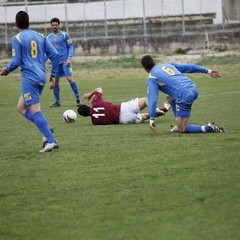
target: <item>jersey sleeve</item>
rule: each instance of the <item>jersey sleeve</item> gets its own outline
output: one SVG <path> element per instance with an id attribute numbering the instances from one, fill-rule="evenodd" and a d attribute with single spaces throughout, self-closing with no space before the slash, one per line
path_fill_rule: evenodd
<path id="1" fill-rule="evenodd" d="M 66 41 L 68 52 L 68 58 L 71 59 L 72 59 L 73 55 L 73 50 L 74 52 L 72 41 L 68 33 L 66 33 Z"/>
<path id="2" fill-rule="evenodd" d="M 170 63 L 174 66 L 182 73 L 208 73 L 208 69 L 202 66 L 194 64 L 184 64 Z"/>
<path id="3" fill-rule="evenodd" d="M 158 84 L 157 85 L 156 80 L 152 78 L 148 78 L 147 81 L 148 100 L 148 105 L 150 120 L 154 120 L 157 106 L 158 101 L 158 97 L 159 93 Z"/>
<path id="4" fill-rule="evenodd" d="M 93 103 L 96 101 L 102 100 L 102 93 L 98 92 L 97 91 L 94 95 L 92 102 Z"/>
<path id="5" fill-rule="evenodd" d="M 6 71 L 9 72 L 13 71 L 21 65 L 21 58 L 22 60 L 21 51 L 21 42 L 20 37 L 19 39 L 20 34 L 17 35 L 12 38 L 12 60 L 8 66 L 7 65 Z"/>
<path id="6" fill-rule="evenodd" d="M 45 51 L 47 58 L 49 58 L 50 59 L 52 63 L 52 68 L 51 73 L 54 77 L 58 71 L 59 65 L 59 55 L 57 51 L 52 45 L 46 38 L 44 38 L 45 42 L 45 47 L 46 47 Z"/>

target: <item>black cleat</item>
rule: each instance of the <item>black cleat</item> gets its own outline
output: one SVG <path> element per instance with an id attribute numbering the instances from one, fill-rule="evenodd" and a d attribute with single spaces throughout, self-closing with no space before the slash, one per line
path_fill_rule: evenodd
<path id="1" fill-rule="evenodd" d="M 56 102 L 54 103 L 49 107 L 53 108 L 57 107 L 61 107 L 61 104 Z"/>

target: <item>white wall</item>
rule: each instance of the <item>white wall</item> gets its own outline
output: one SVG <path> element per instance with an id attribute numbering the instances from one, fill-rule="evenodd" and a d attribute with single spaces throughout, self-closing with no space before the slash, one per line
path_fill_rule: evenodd
<path id="1" fill-rule="evenodd" d="M 184 1 L 184 13 L 186 14 L 216 13 L 216 18 L 213 22 L 217 24 L 222 23 L 222 0 L 145 0 L 145 17 L 152 17 L 161 16 L 163 11 L 163 16 L 167 16 L 182 15 L 182 1 Z M 107 19 L 139 18 L 143 17 L 143 0 L 114 0 L 112 1 L 106 1 L 106 15 Z M 104 11 L 104 2 L 92 2 L 84 4 L 82 3 L 77 3 L 67 4 L 67 15 L 69 21 L 83 21 L 85 12 L 85 20 L 105 20 Z M 61 21 L 65 21 L 65 4 L 51 4 L 49 5 L 29 5 L 27 9 L 30 17 L 30 23 L 47 21 L 48 23 L 52 17 L 58 17 Z M 0 23 L 13 23 L 15 20 L 15 16 L 18 11 L 23 10 L 25 11 L 25 6 L 10 6 L 6 7 L 0 3 Z"/>

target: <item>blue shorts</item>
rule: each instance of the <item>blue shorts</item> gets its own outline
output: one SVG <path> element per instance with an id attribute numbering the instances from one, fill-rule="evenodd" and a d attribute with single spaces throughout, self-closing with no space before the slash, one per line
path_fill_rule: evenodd
<path id="1" fill-rule="evenodd" d="M 68 66 L 67 67 L 65 63 L 60 63 L 59 65 L 59 69 L 57 74 L 56 77 L 58 78 L 72 76 L 72 64 L 71 64 Z"/>
<path id="2" fill-rule="evenodd" d="M 178 102 L 176 99 L 176 117 L 187 118 L 189 118 L 191 113 L 191 107 L 193 103 L 197 98 L 198 96 L 198 91 L 196 87 L 191 93 L 192 94 L 189 94 L 187 98 Z"/>
<path id="3" fill-rule="evenodd" d="M 23 78 L 21 81 L 21 88 L 22 92 L 21 94 L 24 99 L 26 107 L 27 106 L 31 106 L 29 105 L 35 104 L 40 102 L 40 97 L 42 92 L 44 88 L 44 85 L 37 85 L 32 82 L 29 80 Z"/>

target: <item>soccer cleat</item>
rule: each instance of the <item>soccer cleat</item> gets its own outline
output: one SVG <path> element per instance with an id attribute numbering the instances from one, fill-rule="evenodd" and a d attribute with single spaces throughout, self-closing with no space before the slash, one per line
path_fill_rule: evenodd
<path id="1" fill-rule="evenodd" d="M 43 147 L 42 145 L 43 149 L 47 143 L 47 138 L 44 136 L 43 136 L 42 141 L 43 143 Z M 54 131 L 50 126 L 49 126 L 49 128 L 52 134 Z"/>
<path id="2" fill-rule="evenodd" d="M 171 105 L 166 102 L 164 102 L 164 109 L 165 107 L 168 111 L 171 107 Z"/>
<path id="3" fill-rule="evenodd" d="M 76 100 L 76 106 L 79 107 L 81 105 L 80 100 Z"/>
<path id="4" fill-rule="evenodd" d="M 171 132 L 178 132 L 178 128 L 176 124 L 170 131 Z"/>
<path id="5" fill-rule="evenodd" d="M 209 126 L 212 130 L 212 132 L 217 133 L 224 133 L 227 131 L 222 127 L 220 127 L 215 124 L 215 122 L 211 122 L 206 125 Z"/>
<path id="6" fill-rule="evenodd" d="M 61 104 L 56 102 L 54 103 L 49 107 L 53 108 L 57 107 L 61 107 Z"/>
<path id="7" fill-rule="evenodd" d="M 57 141 L 56 141 L 52 143 L 46 143 L 44 148 L 38 152 L 42 153 L 45 152 L 49 152 L 53 150 L 54 149 L 59 148 L 59 143 L 58 145 Z"/>
<path id="8" fill-rule="evenodd" d="M 165 115 L 165 112 L 158 108 L 156 108 L 155 117 L 157 117 Z"/>

